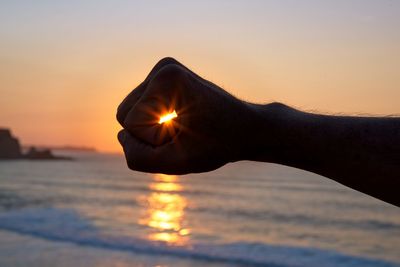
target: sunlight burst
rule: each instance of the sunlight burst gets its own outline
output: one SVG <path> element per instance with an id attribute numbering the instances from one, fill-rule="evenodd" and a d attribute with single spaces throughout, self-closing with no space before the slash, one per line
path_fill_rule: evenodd
<path id="1" fill-rule="evenodd" d="M 175 110 L 174 111 L 165 115 L 161 116 L 158 123 L 161 124 L 166 123 L 164 122 L 168 122 L 170 121 L 178 116 Z"/>

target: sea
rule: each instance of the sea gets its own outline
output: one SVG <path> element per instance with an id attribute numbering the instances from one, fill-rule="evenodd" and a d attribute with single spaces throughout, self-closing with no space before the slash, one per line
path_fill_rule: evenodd
<path id="1" fill-rule="evenodd" d="M 359 267 L 363 266 L 379 267 L 400 266 L 400 208 L 394 206 L 348 188 L 321 176 L 293 168 L 272 164 L 246 161 L 229 164 L 212 172 L 179 176 L 135 172 L 127 168 L 123 155 L 88 152 L 64 152 L 76 159 L 72 161 L 30 161 L 24 160 L 0 161 L 0 267 L 92 266 L 96 267 L 111 266 L 216 266 L 323 267 L 344 266 Z"/>

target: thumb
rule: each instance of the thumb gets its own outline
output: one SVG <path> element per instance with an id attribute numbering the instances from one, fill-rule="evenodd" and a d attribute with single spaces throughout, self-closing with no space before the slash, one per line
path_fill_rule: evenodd
<path id="1" fill-rule="evenodd" d="M 128 167 L 133 170 L 145 172 L 157 173 L 174 174 L 178 174 L 179 167 L 178 163 L 183 161 L 179 159 L 180 158 L 173 155 L 175 144 L 170 143 L 164 146 L 157 148 L 155 148 L 139 140 L 134 136 L 125 130 L 123 130 L 118 133 L 118 139 L 123 148 Z M 172 153 L 172 157 L 170 156 Z"/>

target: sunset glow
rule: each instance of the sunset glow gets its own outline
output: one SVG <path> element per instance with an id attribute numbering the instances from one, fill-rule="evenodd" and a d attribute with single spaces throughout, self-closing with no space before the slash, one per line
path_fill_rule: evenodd
<path id="1" fill-rule="evenodd" d="M 220 86 L 239 98 L 256 103 L 280 102 L 304 110 L 312 110 L 324 113 L 363 114 L 400 114 L 400 80 L 399 25 L 400 1 L 391 1 L 389 5 L 378 1 L 349 1 L 358 9 L 346 8 L 334 1 L 310 1 L 289 3 L 285 1 L 149 1 L 125 1 L 118 4 L 102 1 L 30 1 L 23 5 L 18 1 L 3 1 L 0 10 L 0 31 L 2 38 L 0 54 L 0 127 L 11 128 L 22 143 L 54 146 L 67 145 L 94 147 L 101 151 L 122 152 L 116 136 L 121 127 L 115 119 L 116 109 L 123 99 L 142 82 L 159 60 L 167 56 L 174 57 L 194 72 Z M 156 124 L 160 119 L 159 114 L 154 117 Z M 201 15 L 208 13 L 208 20 Z"/>

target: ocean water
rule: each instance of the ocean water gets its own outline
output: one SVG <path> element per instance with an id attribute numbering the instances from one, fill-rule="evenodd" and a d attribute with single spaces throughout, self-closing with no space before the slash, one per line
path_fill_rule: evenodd
<path id="1" fill-rule="evenodd" d="M 239 266 L 308 266 L 400 266 L 400 209 L 345 187 L 320 176 L 292 168 L 272 164 L 249 162 L 238 162 L 209 173 L 180 176 L 170 176 L 159 174 L 145 174 L 128 170 L 122 156 L 86 152 L 74 154 L 76 161 L 0 161 L 0 266 Z"/>

